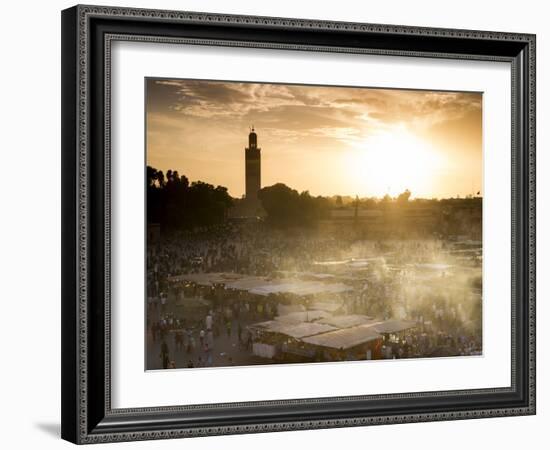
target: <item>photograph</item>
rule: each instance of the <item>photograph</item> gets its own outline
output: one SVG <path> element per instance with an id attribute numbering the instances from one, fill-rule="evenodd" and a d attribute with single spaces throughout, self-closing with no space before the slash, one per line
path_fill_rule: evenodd
<path id="1" fill-rule="evenodd" d="M 420 7 L 400 0 L 400 7 L 374 4 L 364 8 L 291 2 L 241 9 L 228 3 L 139 5 L 63 5 L 60 28 L 45 20 L 41 37 L 56 38 L 43 47 L 60 49 L 60 72 L 45 71 L 42 94 L 55 97 L 42 102 L 21 101 L 21 93 L 36 94 L 29 76 L 19 89 L 6 90 L 16 101 L 10 115 L 25 118 L 10 148 L 35 137 L 38 160 L 26 151 L 6 151 L 25 162 L 6 165 L 18 169 L 40 160 L 38 172 L 57 182 L 61 201 L 56 220 L 43 220 L 36 234 L 36 207 L 49 207 L 39 183 L 10 182 L 8 186 L 26 187 L 34 201 L 9 194 L 30 219 L 6 220 L 6 224 L 30 229 L 23 235 L 60 246 L 60 265 L 47 261 L 37 266 L 61 270 L 61 278 L 39 270 L 37 283 L 18 239 L 6 233 L 25 269 L 11 297 L 18 298 L 22 286 L 36 286 L 41 323 L 56 332 L 38 360 L 52 380 L 61 397 L 60 436 L 74 444 L 130 442 L 206 437 L 247 447 L 285 448 L 321 443 L 327 448 L 355 441 L 387 446 L 389 425 L 395 446 L 440 448 L 442 441 L 459 449 L 472 444 L 517 448 L 537 439 L 544 419 L 537 411 L 537 299 L 537 224 L 537 109 L 546 98 L 537 99 L 538 50 L 548 27 L 529 5 L 496 18 L 493 5 L 456 8 L 441 21 L 437 3 Z M 28 109 L 35 104 L 44 110 L 58 104 L 61 114 L 39 114 L 37 133 L 29 133 Z M 60 290 L 60 309 L 42 303 L 44 284 L 53 281 Z M 45 156 L 43 141 L 47 132 L 60 141 L 61 158 Z M 48 239 L 42 227 L 61 225 L 56 239 Z M 35 373 L 35 357 L 16 376 Z M 19 54 L 36 54 L 41 38 Z M 52 358 L 51 346 L 60 346 L 60 358 Z M 45 159 L 61 167 L 48 171 Z M 51 416 L 59 422 L 58 403 Z"/>
<path id="2" fill-rule="evenodd" d="M 145 82 L 145 109 L 146 271 L 145 370 L 154 370 L 285 364 L 339 363 L 453 357 L 479 357 L 483 355 L 483 93 L 475 92 L 232 81 L 146 77 Z"/>

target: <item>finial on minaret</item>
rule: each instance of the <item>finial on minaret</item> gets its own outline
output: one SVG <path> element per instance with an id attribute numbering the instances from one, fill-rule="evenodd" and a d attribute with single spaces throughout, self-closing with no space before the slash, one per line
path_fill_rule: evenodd
<path id="1" fill-rule="evenodd" d="M 250 127 L 249 140 L 249 148 L 257 148 L 257 136 L 254 130 L 254 125 L 252 125 L 251 129 Z"/>
<path id="2" fill-rule="evenodd" d="M 248 139 L 248 146 L 245 150 L 245 198 L 250 202 L 258 202 L 258 193 L 261 189 L 261 149 L 257 147 L 258 142 L 258 138 L 253 124 L 250 128 Z"/>

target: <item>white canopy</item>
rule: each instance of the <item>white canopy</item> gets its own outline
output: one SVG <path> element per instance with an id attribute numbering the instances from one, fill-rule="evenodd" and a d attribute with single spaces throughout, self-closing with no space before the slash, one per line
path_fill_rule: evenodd
<path id="1" fill-rule="evenodd" d="M 211 286 L 215 284 L 223 284 L 226 288 L 231 289 L 246 291 L 256 295 L 265 296 L 272 294 L 291 294 L 299 296 L 325 294 L 323 293 L 334 294 L 350 291 L 354 288 L 342 283 L 325 283 L 320 281 L 308 280 L 303 280 L 291 278 L 272 279 L 263 277 L 251 276 L 241 274 L 225 273 L 202 273 L 198 274 L 188 274 L 171 277 L 171 281 L 185 281 L 194 283 L 205 286 Z"/>
<path id="2" fill-rule="evenodd" d="M 341 315 L 337 316 L 322 318 L 317 320 L 318 323 L 322 323 L 337 327 L 338 328 L 347 328 L 356 326 L 377 323 L 371 317 L 363 315 Z"/>
<path id="3" fill-rule="evenodd" d="M 356 327 L 341 329 L 303 338 L 302 341 L 313 345 L 338 349 L 348 349 L 381 338 L 381 335 L 370 325 L 361 325 Z"/>
<path id="4" fill-rule="evenodd" d="M 328 325 L 311 322 L 303 322 L 299 323 L 274 320 L 272 321 L 262 322 L 250 326 L 249 328 L 266 332 L 282 334 L 298 339 L 308 336 L 312 336 L 320 333 L 324 333 L 328 331 L 337 330 L 333 327 Z"/>
<path id="5" fill-rule="evenodd" d="M 290 323 L 307 322 L 311 322 L 321 319 L 330 317 L 330 313 L 320 310 L 309 310 L 307 311 L 299 311 L 293 312 L 275 317 L 275 320 L 282 321 Z"/>
<path id="6" fill-rule="evenodd" d="M 332 313 L 343 307 L 343 303 L 340 301 L 341 302 L 321 301 L 317 301 L 319 302 L 314 302 L 308 305 L 313 310 L 320 310 L 330 312 Z"/>
<path id="7" fill-rule="evenodd" d="M 270 281 L 249 290 L 250 293 L 263 296 L 267 296 L 271 294 L 291 294 L 299 296 L 316 295 L 325 293 L 329 294 L 333 294 L 345 292 L 352 290 L 353 288 L 342 283 L 324 283 L 317 281 L 310 281 L 286 279 Z"/>
<path id="8" fill-rule="evenodd" d="M 416 327 L 416 322 L 412 321 L 398 320 L 387 320 L 389 321 L 380 322 L 373 325 L 373 327 L 378 333 L 385 334 L 395 333 L 399 332 Z"/>

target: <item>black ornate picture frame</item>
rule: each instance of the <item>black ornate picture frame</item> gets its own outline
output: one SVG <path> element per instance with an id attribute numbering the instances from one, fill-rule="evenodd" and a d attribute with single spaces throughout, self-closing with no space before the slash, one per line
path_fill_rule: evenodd
<path id="1" fill-rule="evenodd" d="M 62 12 L 62 437 L 76 444 L 323 428 L 535 414 L 535 35 L 524 34 L 245 16 L 91 6 L 76 6 Z M 511 222 L 512 226 L 512 299 L 511 386 L 483 389 L 359 396 L 126 409 L 113 409 L 111 405 L 110 300 L 110 181 L 110 50 L 113 41 L 136 41 L 276 49 L 489 61 L 503 61 L 511 64 L 512 196 Z"/>

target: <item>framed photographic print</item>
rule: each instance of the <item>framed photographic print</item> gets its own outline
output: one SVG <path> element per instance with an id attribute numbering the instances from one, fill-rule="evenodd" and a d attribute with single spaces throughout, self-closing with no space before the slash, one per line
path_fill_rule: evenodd
<path id="1" fill-rule="evenodd" d="M 89 6 L 76 6 L 62 12 L 62 247 L 62 437 L 76 443 L 88 443 L 535 414 L 535 35 Z"/>

